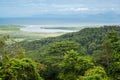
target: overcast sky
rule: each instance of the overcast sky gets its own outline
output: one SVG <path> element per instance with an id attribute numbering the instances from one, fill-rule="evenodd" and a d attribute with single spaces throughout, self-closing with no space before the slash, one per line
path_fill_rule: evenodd
<path id="1" fill-rule="evenodd" d="M 59 14 L 57 15 L 66 14 L 79 14 L 83 13 L 88 14 L 96 14 L 109 12 L 113 12 L 117 14 L 120 14 L 120 0 L 0 0 L 0 17 L 28 17 L 37 15 L 46 14 Z"/>

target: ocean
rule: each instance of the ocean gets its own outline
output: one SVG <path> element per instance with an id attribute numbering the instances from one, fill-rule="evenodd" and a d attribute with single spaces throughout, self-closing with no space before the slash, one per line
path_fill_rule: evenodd
<path id="1" fill-rule="evenodd" d="M 85 22 L 81 20 L 75 19 L 59 19 L 55 18 L 57 19 L 53 18 L 55 19 L 43 18 L 0 18 L 0 25 L 22 25 L 26 27 L 20 28 L 20 30 L 30 32 L 73 32 L 78 30 L 65 30 L 61 29 L 63 30 L 59 29 L 46 29 L 42 27 L 81 27 L 81 29 L 87 27 L 93 27 L 105 25 L 119 25 L 119 23 L 112 23 L 96 22 L 89 22 L 85 21 Z"/>
<path id="2" fill-rule="evenodd" d="M 71 19 L 67 18 L 52 18 L 54 19 L 50 18 L 26 18 L 22 17 L 24 18 L 0 18 L 0 25 L 11 25 L 9 24 L 14 25 L 59 25 L 57 24 L 64 25 L 101 25 L 105 24 L 103 25 L 108 24 L 120 24 L 117 22 L 112 22 L 114 23 L 110 22 L 102 21 L 88 20 L 89 21 L 80 19 L 69 18 Z"/>

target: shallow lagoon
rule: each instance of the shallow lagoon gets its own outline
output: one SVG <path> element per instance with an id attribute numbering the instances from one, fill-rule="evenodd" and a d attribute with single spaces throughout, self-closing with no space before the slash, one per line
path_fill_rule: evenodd
<path id="1" fill-rule="evenodd" d="M 58 26 L 58 25 L 26 25 L 25 27 L 20 28 L 21 31 L 25 31 L 25 32 L 39 32 L 39 33 L 66 33 L 66 32 L 75 32 L 77 31 L 80 30 L 79 28 L 78 29 L 71 29 L 71 27 L 74 28 L 73 26 L 69 27 L 69 26 L 64 26 L 64 25 Z M 63 27 L 61 28 L 61 27 Z M 75 27 L 76 28 L 76 27 Z"/>

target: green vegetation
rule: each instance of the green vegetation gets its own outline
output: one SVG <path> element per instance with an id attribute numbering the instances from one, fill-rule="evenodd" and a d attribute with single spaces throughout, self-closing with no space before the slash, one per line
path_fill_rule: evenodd
<path id="1" fill-rule="evenodd" d="M 60 71 L 59 78 L 63 80 L 76 80 L 79 76 L 84 74 L 86 70 L 87 70 L 93 67 L 94 65 L 94 64 L 91 58 L 87 56 L 79 56 L 78 53 L 73 50 L 69 51 L 68 51 L 64 57 L 63 61 L 61 62 L 60 67 L 61 70 Z"/>
<path id="2" fill-rule="evenodd" d="M 11 59 L 4 64 L 3 65 L 1 68 L 1 73 L 0 71 L 3 80 L 22 80 L 20 79 L 25 80 L 44 80 L 39 76 L 36 65 L 32 60 L 24 58 L 22 59 L 13 59 L 15 58 Z"/>
<path id="3" fill-rule="evenodd" d="M 3 36 L 5 37 L 1 37 L 0 42 L 1 47 L 0 47 L 2 54 L 0 54 L 0 79 L 3 80 L 22 80 L 20 79 L 25 80 L 34 80 L 32 79 L 37 80 L 43 80 L 41 76 L 40 78 L 39 71 L 44 69 L 42 67 L 45 65 L 39 65 L 39 67 L 38 69 L 38 64 L 41 64 L 34 61 L 33 60 L 28 58 L 24 58 L 24 54 L 22 50 L 20 48 L 21 52 L 15 51 L 13 52 L 15 52 L 14 56 L 9 53 L 8 49 L 6 49 L 7 46 L 6 41 L 10 39 L 9 38 L 8 36 Z M 41 70 L 38 70 L 39 68 Z"/>
<path id="4" fill-rule="evenodd" d="M 0 40 L 0 80 L 120 80 L 120 30 L 120 26 L 103 26 L 105 27 L 93 28 L 87 28 L 83 29 L 78 32 L 69 33 L 56 37 L 41 39 L 42 40 L 27 41 L 17 42 L 13 40 L 8 36 L 1 37 Z"/>
<path id="5" fill-rule="evenodd" d="M 79 79 L 82 80 L 110 80 L 107 76 L 106 72 L 105 72 L 104 68 L 103 68 L 99 66 L 95 66 L 94 68 L 90 69 L 89 69 L 85 72 L 84 76 L 80 76 Z"/>

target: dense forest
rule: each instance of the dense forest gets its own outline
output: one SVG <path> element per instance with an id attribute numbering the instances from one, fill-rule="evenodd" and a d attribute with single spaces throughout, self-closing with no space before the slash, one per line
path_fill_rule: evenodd
<path id="1" fill-rule="evenodd" d="M 10 38 L 10 36 L 1 36 L 0 41 L 0 80 L 120 80 L 120 26 L 119 26 L 113 25 L 115 26 L 106 26 L 90 28 L 85 28 L 77 32 L 69 33 L 56 37 L 52 37 L 39 40 L 31 41 L 27 41 L 17 42 Z"/>

